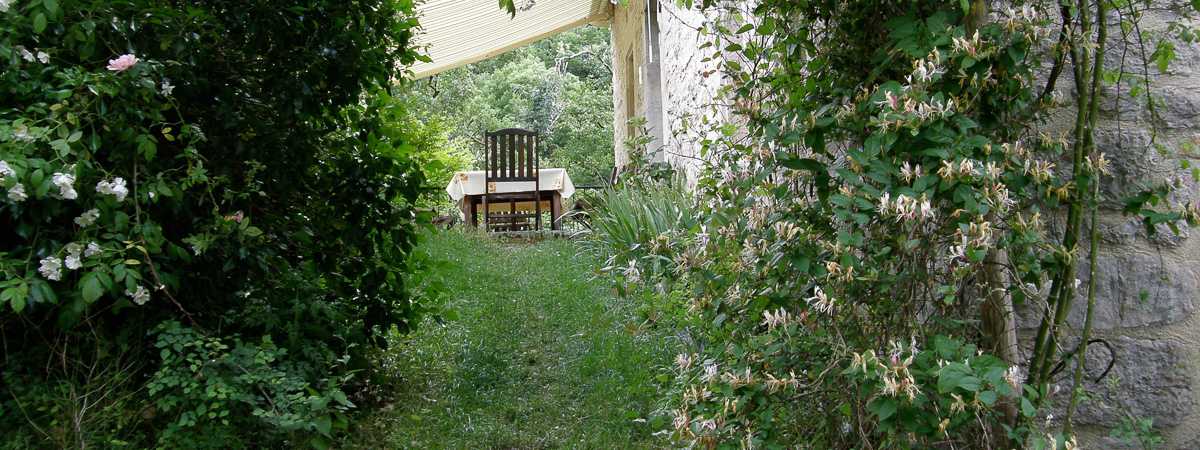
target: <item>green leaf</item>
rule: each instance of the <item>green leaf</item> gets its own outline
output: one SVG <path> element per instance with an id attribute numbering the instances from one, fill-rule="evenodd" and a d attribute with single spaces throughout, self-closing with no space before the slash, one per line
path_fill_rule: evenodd
<path id="1" fill-rule="evenodd" d="M 59 12 L 60 12 L 57 0 L 43 0 L 43 5 L 47 11 L 51 16 L 58 16 Z"/>
<path id="2" fill-rule="evenodd" d="M 34 33 L 40 34 L 44 31 L 47 25 L 47 19 L 45 13 L 40 12 L 35 15 L 32 23 Z"/>
<path id="3" fill-rule="evenodd" d="M 104 291 L 102 284 L 98 278 L 97 273 L 94 271 L 84 276 L 80 283 L 81 294 L 85 302 L 89 303 L 93 303 L 103 295 Z"/>
<path id="4" fill-rule="evenodd" d="M 878 397 L 868 405 L 868 409 L 875 413 L 879 418 L 880 421 L 885 421 L 896 413 L 897 409 L 897 403 L 893 398 Z"/>

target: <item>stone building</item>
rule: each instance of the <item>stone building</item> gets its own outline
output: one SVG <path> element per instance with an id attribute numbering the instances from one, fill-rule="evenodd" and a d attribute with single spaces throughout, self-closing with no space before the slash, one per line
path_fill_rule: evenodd
<path id="1" fill-rule="evenodd" d="M 1200 317 L 1195 310 L 1200 289 L 1200 239 L 1190 239 L 1188 230 L 1177 236 L 1167 231 L 1150 237 L 1135 217 L 1122 216 L 1118 199 L 1157 180 L 1178 179 L 1184 184 L 1179 200 L 1196 202 L 1199 188 L 1191 169 L 1200 159 L 1200 64 L 1200 44 L 1176 41 L 1177 60 L 1166 73 L 1152 76 L 1156 94 L 1161 96 L 1160 116 L 1154 123 L 1147 110 L 1115 88 L 1108 88 L 1101 110 L 1103 127 L 1096 134 L 1098 146 L 1113 162 L 1113 176 L 1106 184 L 1106 201 L 1102 218 L 1095 334 L 1112 345 L 1117 357 L 1107 381 L 1086 386 L 1095 396 L 1081 406 L 1077 421 L 1086 448 L 1118 448 L 1107 434 L 1127 416 L 1152 419 L 1170 448 L 1200 448 L 1200 390 L 1196 389 L 1200 369 Z M 699 170 L 698 144 L 710 124 L 728 119 L 721 96 L 723 79 L 715 63 L 707 60 L 699 27 L 707 18 L 698 11 L 681 8 L 675 1 L 645 0 L 518 0 L 521 10 L 512 21 L 496 10 L 495 0 L 430 0 L 425 8 L 436 7 L 434 21 L 421 20 L 427 29 L 433 25 L 435 37 L 457 44 L 443 57 L 433 45 L 433 63 L 413 68 L 419 77 L 468 63 L 583 24 L 603 24 L 612 29 L 615 151 L 618 166 L 629 160 L 624 142 L 639 131 L 628 126 L 630 118 L 645 117 L 647 131 L 654 141 L 648 149 L 653 160 L 670 162 L 694 179 Z M 490 23 L 477 27 L 503 35 L 485 41 L 471 38 L 478 31 L 461 29 L 462 11 L 470 9 L 480 15 L 491 10 Z M 1147 11 L 1142 29 L 1163 31 L 1176 16 L 1166 8 Z M 1094 345 L 1087 356 L 1092 374 L 1098 376 L 1110 360 L 1103 345 Z M 1109 47 L 1121 49 L 1131 59 L 1142 50 L 1116 41 Z M 1019 323 L 1036 327 L 1036 315 L 1023 310 Z M 1058 82 L 1061 96 L 1072 96 L 1069 79 Z M 1082 306 L 1073 310 L 1069 323 L 1082 325 Z M 1159 151 L 1151 142 L 1151 124 L 1157 125 L 1156 140 L 1168 151 Z M 1071 119 L 1064 114 L 1050 125 L 1064 130 Z M 1022 340 L 1031 340 L 1032 329 L 1023 329 Z M 1110 69 L 1120 64 L 1113 52 Z"/>

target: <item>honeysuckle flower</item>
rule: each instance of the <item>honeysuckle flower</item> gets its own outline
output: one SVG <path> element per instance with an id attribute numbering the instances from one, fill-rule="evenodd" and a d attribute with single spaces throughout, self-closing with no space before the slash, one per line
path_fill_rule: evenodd
<path id="1" fill-rule="evenodd" d="M 165 96 L 171 96 L 175 87 L 175 86 L 171 84 L 169 79 L 164 78 L 161 84 L 160 93 Z"/>
<path id="2" fill-rule="evenodd" d="M 912 180 L 921 176 L 922 174 L 921 166 L 916 164 L 915 168 L 911 166 L 907 160 L 902 165 L 900 169 L 901 176 L 906 183 L 912 182 Z"/>
<path id="3" fill-rule="evenodd" d="M 63 173 L 54 173 L 52 177 L 52 183 L 59 188 L 58 198 L 72 200 L 76 199 L 78 195 L 73 186 L 75 179 L 74 175 Z"/>
<path id="4" fill-rule="evenodd" d="M 86 257 L 91 257 L 101 253 L 102 251 L 101 247 L 97 243 L 93 241 L 88 243 L 88 244 L 84 250 L 83 255 Z"/>
<path id="5" fill-rule="evenodd" d="M 38 270 L 41 275 L 47 279 L 53 281 L 57 281 L 61 279 L 62 273 L 62 260 L 54 256 L 50 256 L 40 260 L 40 266 Z"/>
<path id="6" fill-rule="evenodd" d="M 118 202 L 123 202 L 129 192 L 124 179 L 120 177 L 116 177 L 110 181 L 108 180 L 103 180 L 97 183 L 96 187 L 96 191 L 101 194 L 110 195 L 114 196 Z"/>
<path id="7" fill-rule="evenodd" d="M 24 185 L 17 183 L 12 187 L 8 189 L 7 195 L 8 199 L 14 202 L 21 202 L 27 199 L 27 196 Z"/>
<path id="8" fill-rule="evenodd" d="M 149 301 L 150 297 L 150 293 L 145 287 L 138 285 L 135 291 L 126 290 L 126 295 L 130 297 L 135 304 L 139 305 L 143 305 Z"/>
<path id="9" fill-rule="evenodd" d="M 835 307 L 835 299 L 827 295 L 819 286 L 814 286 L 814 295 L 806 300 L 808 304 L 820 313 L 832 315 Z"/>
<path id="10" fill-rule="evenodd" d="M 109 61 L 108 64 L 107 69 L 114 72 L 122 72 L 132 67 L 138 63 L 138 60 L 136 56 L 132 54 L 125 54 Z"/>
<path id="11" fill-rule="evenodd" d="M 36 54 L 36 57 L 39 62 L 43 64 L 48 64 L 49 62 L 49 55 L 43 51 L 39 50 Z"/>
<path id="12" fill-rule="evenodd" d="M 885 191 L 881 195 L 879 199 L 879 204 L 877 208 L 878 213 L 882 215 L 887 215 L 891 210 L 891 204 L 890 193 Z"/>
<path id="13" fill-rule="evenodd" d="M 79 217 L 74 219 L 74 223 L 82 227 L 87 227 L 91 225 L 99 218 L 100 214 L 99 209 L 91 209 L 81 214 Z"/>
<path id="14" fill-rule="evenodd" d="M 6 178 L 15 176 L 16 172 L 10 166 L 6 161 L 0 160 L 0 180 Z"/>
<path id="15" fill-rule="evenodd" d="M 693 357 L 689 354 L 681 353 L 676 356 L 675 361 L 676 365 L 681 369 L 687 369 L 691 366 L 693 361 Z"/>

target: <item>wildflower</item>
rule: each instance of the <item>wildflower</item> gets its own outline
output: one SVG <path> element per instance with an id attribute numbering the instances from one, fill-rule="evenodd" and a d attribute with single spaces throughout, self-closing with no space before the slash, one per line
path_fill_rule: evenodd
<path id="1" fill-rule="evenodd" d="M 706 383 L 708 383 L 718 378 L 719 373 L 718 370 L 718 366 L 711 360 L 707 360 L 704 364 L 704 372 L 701 377 L 701 380 Z"/>
<path id="2" fill-rule="evenodd" d="M 139 305 L 143 305 L 148 302 L 150 298 L 150 293 L 145 287 L 138 285 L 135 291 L 126 290 L 126 294 L 130 297 L 135 304 Z"/>
<path id="3" fill-rule="evenodd" d="M 77 243 L 70 243 L 65 247 L 67 254 L 67 256 L 64 261 L 67 268 L 71 270 L 76 270 L 82 267 L 81 254 L 83 250 L 82 246 Z"/>
<path id="4" fill-rule="evenodd" d="M 787 325 L 791 318 L 789 313 L 785 309 L 781 307 L 777 311 L 773 312 L 769 310 L 763 313 L 764 317 L 763 324 L 768 327 L 768 330 L 772 330 L 777 327 Z"/>
<path id="5" fill-rule="evenodd" d="M 956 414 L 961 413 L 965 411 L 966 403 L 960 395 L 955 393 L 951 393 L 951 397 L 954 399 L 951 405 L 951 412 Z"/>
<path id="6" fill-rule="evenodd" d="M 18 183 L 8 190 L 7 196 L 12 202 L 16 203 L 21 202 L 27 199 L 25 188 L 22 184 Z"/>
<path id="7" fill-rule="evenodd" d="M 675 361 L 676 365 L 681 369 L 688 369 L 692 365 L 693 359 L 691 355 L 685 353 L 681 353 L 676 356 Z"/>
<path id="8" fill-rule="evenodd" d="M 831 315 L 833 314 L 835 306 L 835 299 L 829 296 L 817 285 L 814 289 L 814 295 L 806 300 L 808 303 L 819 312 Z"/>
<path id="9" fill-rule="evenodd" d="M 52 177 L 52 183 L 59 188 L 58 198 L 59 197 L 63 199 L 72 200 L 76 199 L 78 195 L 73 186 L 75 179 L 74 175 L 63 173 L 54 173 Z"/>
<path id="10" fill-rule="evenodd" d="M 89 243 L 82 254 L 86 257 L 91 257 L 96 255 L 102 252 L 101 248 L 95 241 Z"/>
<path id="11" fill-rule="evenodd" d="M 99 209 L 90 209 L 82 214 L 78 217 L 74 219 L 74 223 L 75 223 L 81 227 L 87 227 L 91 225 L 99 218 L 100 214 Z"/>
<path id="12" fill-rule="evenodd" d="M 114 72 L 122 72 L 132 67 L 138 63 L 138 59 L 132 54 L 126 54 L 118 57 L 118 58 L 110 60 L 107 69 Z"/>
<path id="13" fill-rule="evenodd" d="M 62 260 L 54 256 L 50 256 L 40 260 L 40 266 L 38 270 L 41 275 L 47 279 L 53 281 L 57 281 L 61 279 L 62 273 L 61 269 L 62 267 Z"/>
<path id="14" fill-rule="evenodd" d="M 10 166 L 6 161 L 0 160 L 0 179 L 16 176 L 16 172 Z"/>
<path id="15" fill-rule="evenodd" d="M 891 206 L 890 193 L 885 191 L 879 198 L 879 204 L 876 210 L 882 215 L 887 215 L 891 210 Z"/>
<path id="16" fill-rule="evenodd" d="M 957 172 L 953 162 L 948 160 L 943 160 L 942 165 L 937 172 L 940 177 L 945 178 L 953 178 L 956 173 Z"/>
<path id="17" fill-rule="evenodd" d="M 10 9 L 11 3 L 15 0 L 0 0 L 0 13 L 6 12 Z"/>
<path id="18" fill-rule="evenodd" d="M 36 54 L 36 58 L 40 63 L 44 64 L 48 64 L 49 62 L 49 55 L 43 51 L 39 50 Z"/>
<path id="19" fill-rule="evenodd" d="M 114 196 L 118 202 L 122 202 L 128 194 L 128 190 L 124 179 L 120 177 L 117 177 L 110 181 L 104 179 L 96 184 L 96 191 L 99 193 Z"/>
<path id="20" fill-rule="evenodd" d="M 1016 386 L 1019 384 L 1020 376 L 1020 371 L 1019 367 L 1014 365 L 1010 367 L 1006 370 L 1004 374 L 1004 378 L 1005 382 L 1012 386 Z"/>
<path id="21" fill-rule="evenodd" d="M 160 91 L 162 95 L 167 96 L 172 95 L 175 86 L 170 83 L 169 79 L 164 78 L 162 82 Z"/>
<path id="22" fill-rule="evenodd" d="M 933 209 L 930 201 L 922 194 L 919 210 L 920 217 L 924 220 L 929 220 L 934 218 L 935 213 Z"/>
<path id="23" fill-rule="evenodd" d="M 921 166 L 916 164 L 915 168 L 909 164 L 906 160 L 901 167 L 900 172 L 902 177 L 906 183 L 910 182 L 914 179 L 920 177 L 922 174 Z"/>

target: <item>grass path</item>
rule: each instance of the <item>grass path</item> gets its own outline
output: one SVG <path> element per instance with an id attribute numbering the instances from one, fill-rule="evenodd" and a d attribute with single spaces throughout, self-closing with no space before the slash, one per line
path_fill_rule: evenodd
<path id="1" fill-rule="evenodd" d="M 628 301 L 615 298 L 604 280 L 591 277 L 597 265 L 572 241 L 550 240 L 534 244 L 500 242 L 477 235 L 449 232 L 432 236 L 423 246 L 448 265 L 437 270 L 458 318 L 441 325 L 429 320 L 415 333 L 405 339 L 388 354 L 388 368 L 403 377 L 401 390 L 388 408 L 367 419 L 359 438 L 363 447 L 410 448 L 530 449 L 553 448 L 646 448 L 663 446 L 652 420 L 658 396 L 658 369 L 671 357 L 670 340 L 639 327 Z"/>

